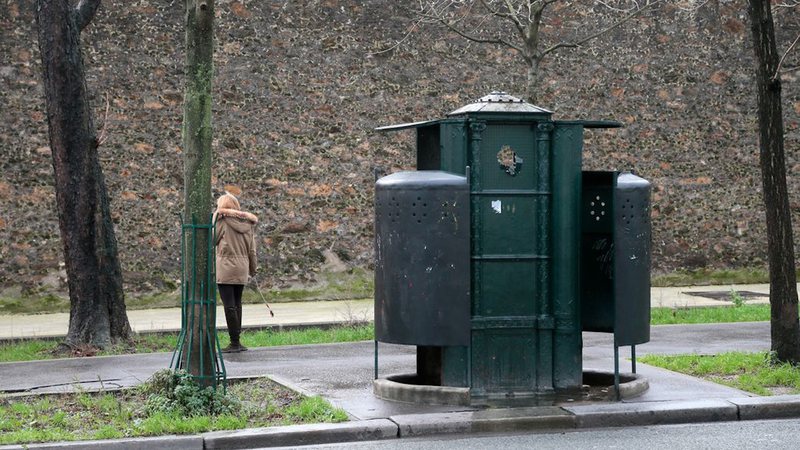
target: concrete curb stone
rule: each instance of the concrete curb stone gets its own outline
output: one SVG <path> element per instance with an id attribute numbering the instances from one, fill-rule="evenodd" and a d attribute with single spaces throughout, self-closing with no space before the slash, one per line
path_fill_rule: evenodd
<path id="1" fill-rule="evenodd" d="M 613 404 L 569 406 L 563 408 L 575 415 L 578 428 L 615 427 L 702 422 L 725 421 L 738 421 L 738 409 L 736 405 L 724 400 L 712 399 L 710 400 L 699 400 L 645 403 L 619 403 Z"/>
<path id="2" fill-rule="evenodd" d="M 79 450 L 149 450 L 153 449 L 166 450 L 204 450 L 204 440 L 202 436 L 182 436 L 172 435 L 168 436 L 100 440 L 44 443 L 38 444 L 32 444 L 0 446 L 0 450 L 21 450 L 25 449 L 36 450 L 68 450 L 72 449 Z"/>
<path id="3" fill-rule="evenodd" d="M 772 419 L 796 417 L 800 417 L 800 395 L 786 395 L 782 396 L 762 397 L 747 397 L 727 400 L 738 407 L 740 420 L 751 420 Z"/>
<path id="4" fill-rule="evenodd" d="M 575 417 L 560 407 L 531 407 L 529 408 L 519 408 L 499 409 L 445 413 L 397 415 L 389 418 L 399 426 L 399 438 L 407 437 L 455 433 L 476 433 L 575 428 Z"/>
<path id="5" fill-rule="evenodd" d="M 221 449 L 229 450 L 268 447 L 295 446 L 361 441 L 384 440 L 398 437 L 398 425 L 387 419 L 371 419 L 361 421 L 347 422 L 335 424 L 311 424 L 214 432 L 206 433 L 202 435 L 206 450 Z"/>
<path id="6" fill-rule="evenodd" d="M 414 404 L 443 405 L 456 405 L 469 406 L 470 394 L 469 388 L 441 386 L 433 386 L 412 384 L 403 380 L 415 378 L 417 375 L 405 374 L 391 375 L 384 378 L 379 378 L 373 381 L 373 392 L 375 396 L 382 399 Z"/>

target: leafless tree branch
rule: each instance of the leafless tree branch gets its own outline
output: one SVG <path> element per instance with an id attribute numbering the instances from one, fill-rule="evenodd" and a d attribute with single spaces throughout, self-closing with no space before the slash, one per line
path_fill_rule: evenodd
<path id="1" fill-rule="evenodd" d="M 514 7 L 510 0 L 505 0 L 504 4 L 507 10 L 507 12 L 500 11 L 494 8 L 485 0 L 480 0 L 480 2 L 485 9 L 492 15 L 505 19 L 512 23 L 520 34 L 524 34 L 524 26 L 520 20 L 519 15 L 514 12 Z"/>
<path id="2" fill-rule="evenodd" d="M 108 139 L 107 130 L 108 120 L 110 108 L 110 105 L 108 93 L 104 96 L 106 97 L 106 106 L 104 118 L 103 122 L 103 126 L 97 139 L 98 147 L 102 146 Z"/>
<path id="3" fill-rule="evenodd" d="M 786 58 L 794 49 L 797 45 L 800 40 L 800 34 L 793 42 L 786 51 L 781 58 L 776 69 L 776 71 L 772 78 L 773 82 L 777 80 L 780 74 L 781 69 L 784 62 Z"/>
<path id="4" fill-rule="evenodd" d="M 542 55 L 546 55 L 561 48 L 574 48 L 579 47 L 587 42 L 607 33 L 638 16 L 656 4 L 660 3 L 663 0 L 648 0 L 645 4 L 640 6 L 623 18 L 611 25 L 597 32 L 571 43 L 567 42 L 562 42 L 554 45 L 546 49 L 542 52 Z"/>
<path id="5" fill-rule="evenodd" d="M 502 45 L 511 48 L 527 58 L 526 53 L 522 47 L 506 39 L 500 37 L 492 38 L 483 37 L 466 31 L 457 25 L 471 15 L 471 9 L 467 11 L 459 17 L 451 18 L 447 17 L 443 12 L 449 5 L 438 8 L 434 7 L 424 8 L 416 13 L 423 20 L 439 23 L 449 30 L 465 39 L 476 43 Z M 486 8 L 490 16 L 498 16 L 499 15 L 493 13 L 494 8 Z M 482 6 L 488 6 L 484 0 L 481 1 Z M 509 17 L 500 16 L 506 19 L 511 20 Z M 426 8 L 428 12 L 425 12 Z"/>

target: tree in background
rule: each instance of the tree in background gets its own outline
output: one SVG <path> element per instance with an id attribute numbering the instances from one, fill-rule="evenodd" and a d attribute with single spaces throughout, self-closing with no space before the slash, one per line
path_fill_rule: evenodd
<path id="1" fill-rule="evenodd" d="M 527 73 L 525 92 L 528 101 L 536 102 L 540 76 L 540 63 L 550 54 L 560 49 L 581 47 L 588 42 L 613 30 L 638 16 L 663 0 L 624 0 L 609 2 L 598 0 L 588 2 L 584 0 L 420 0 L 416 14 L 421 23 L 436 23 L 471 42 L 501 46 L 515 51 L 526 65 Z M 561 41 L 543 34 L 545 16 L 556 17 L 562 11 L 581 9 L 592 15 L 592 7 L 604 7 L 615 14 L 615 20 L 598 29 L 585 29 L 579 24 L 572 30 L 573 38 Z"/>
<path id="2" fill-rule="evenodd" d="M 63 243 L 70 301 L 69 328 L 63 345 L 72 350 L 86 345 L 102 348 L 112 343 L 129 339 L 131 334 L 124 301 L 123 286 L 115 233 L 110 211 L 109 200 L 98 156 L 99 141 L 94 126 L 91 107 L 89 103 L 80 43 L 80 33 L 92 20 L 100 4 L 100 0 L 82 0 L 72 7 L 69 0 L 37 0 L 38 39 L 42 62 L 50 145 L 53 161 L 57 207 L 60 231 Z"/>
<path id="3" fill-rule="evenodd" d="M 780 66 L 782 59 L 777 50 L 770 0 L 749 0 L 749 11 L 755 56 L 755 68 L 757 93 L 760 149 L 760 161 L 767 230 L 770 285 L 771 323 L 771 348 L 778 360 L 800 364 L 800 322 L 798 318 L 798 299 L 793 234 L 786 176 L 786 167 L 784 147 L 784 126 L 781 99 L 781 85 Z"/>

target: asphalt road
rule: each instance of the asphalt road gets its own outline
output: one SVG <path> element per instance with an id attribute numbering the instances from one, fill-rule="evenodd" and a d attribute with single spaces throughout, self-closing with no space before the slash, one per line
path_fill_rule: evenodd
<path id="1" fill-rule="evenodd" d="M 551 433 L 532 433 L 517 435 L 472 435 L 465 437 L 456 436 L 420 439 L 408 439 L 384 441 L 357 442 L 317 446 L 292 447 L 302 449 L 324 449 L 435 450 L 452 449 L 465 450 L 504 449 L 535 449 L 539 450 L 556 449 L 632 449 L 665 450 L 696 449 L 778 450 L 798 449 L 797 432 L 800 427 L 800 419 L 791 420 L 749 421 L 674 425 L 587 430 Z"/>

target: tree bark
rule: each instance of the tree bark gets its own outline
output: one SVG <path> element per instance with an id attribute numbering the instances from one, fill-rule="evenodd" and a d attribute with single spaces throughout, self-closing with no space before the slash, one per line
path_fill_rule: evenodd
<path id="1" fill-rule="evenodd" d="M 756 76 L 760 143 L 760 156 L 768 241 L 768 255 L 770 279 L 771 329 L 771 348 L 778 360 L 800 364 L 800 322 L 798 318 L 798 300 L 793 235 L 786 179 L 786 168 L 784 150 L 784 130 L 781 100 L 781 81 L 777 69 L 780 57 L 777 51 L 770 0 L 749 0 L 749 10 L 756 63 Z"/>
<path id="2" fill-rule="evenodd" d="M 186 78 L 183 127 L 184 165 L 184 192 L 185 198 L 184 221 L 195 226 L 209 225 L 211 216 L 212 113 L 213 39 L 214 0 L 186 0 Z M 183 283 L 184 294 L 191 302 L 183 311 L 190 315 L 183 321 L 189 329 L 183 331 L 193 337 L 186 341 L 180 366 L 202 383 L 209 384 L 216 371 L 216 348 L 214 314 L 216 308 L 212 272 L 213 251 L 208 254 L 211 236 L 210 228 L 194 228 L 193 239 L 187 238 L 183 256 L 185 267 L 194 267 L 186 271 Z"/>
<path id="3" fill-rule="evenodd" d="M 42 62 L 48 125 L 55 177 L 55 187 L 60 230 L 63 242 L 70 300 L 70 317 L 68 331 L 64 343 L 71 348 L 87 345 L 103 348 L 111 343 L 130 339 L 131 331 L 126 312 L 115 234 L 111 217 L 108 197 L 98 155 L 98 144 L 89 103 L 79 39 L 81 27 L 89 23 L 100 2 L 100 0 L 81 1 L 80 9 L 70 7 L 68 0 L 37 0 L 38 35 Z"/>
<path id="4" fill-rule="evenodd" d="M 527 61 L 528 64 L 526 76 L 526 83 L 525 90 L 527 98 L 525 99 L 530 103 L 537 104 L 539 91 L 539 79 L 540 75 L 539 64 L 540 60 L 538 58 L 534 58 Z"/>

